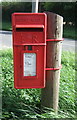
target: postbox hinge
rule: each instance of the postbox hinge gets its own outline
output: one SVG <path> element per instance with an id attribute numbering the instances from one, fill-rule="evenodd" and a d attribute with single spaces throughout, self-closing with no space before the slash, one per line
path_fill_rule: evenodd
<path id="1" fill-rule="evenodd" d="M 63 37 L 62 39 L 46 39 L 46 41 L 56 41 L 54 42 L 60 41 L 64 41 Z"/>
<path id="2" fill-rule="evenodd" d="M 55 70 L 53 71 L 58 70 L 59 70 L 63 67 L 62 66 L 61 64 L 58 68 L 45 68 L 45 70 Z"/>

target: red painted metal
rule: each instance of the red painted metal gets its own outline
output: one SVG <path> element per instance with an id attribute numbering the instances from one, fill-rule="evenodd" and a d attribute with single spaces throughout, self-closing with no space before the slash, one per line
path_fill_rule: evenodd
<path id="1" fill-rule="evenodd" d="M 44 25 L 16 25 L 16 28 L 44 28 Z"/>
<path id="2" fill-rule="evenodd" d="M 48 39 L 45 41 L 57 41 L 55 42 L 60 41 L 64 41 L 64 39 Z"/>
<path id="3" fill-rule="evenodd" d="M 35 45 L 33 46 L 37 45 L 37 46 L 39 45 L 44 46 L 42 45 L 46 45 L 46 43 L 33 43 L 29 44 L 31 43 L 26 43 L 26 45 Z M 18 45 L 22 46 L 20 45 L 25 45 L 25 43 L 23 44 L 13 44 L 16 46 L 20 46 Z"/>
<path id="4" fill-rule="evenodd" d="M 58 68 L 45 68 L 45 70 L 59 70 L 63 67 L 62 66 L 61 64 Z"/>
<path id="5" fill-rule="evenodd" d="M 13 46 L 14 62 L 14 87 L 18 89 L 33 88 L 44 88 L 45 86 L 45 76 L 46 60 L 46 18 L 47 20 L 46 15 L 45 13 L 16 13 L 12 14 L 12 20 L 13 36 Z M 32 53 L 36 54 L 36 75 L 34 76 L 25 76 L 24 73 L 24 54 L 26 53 Z M 31 50 L 28 49 L 29 45 L 31 48 Z"/>

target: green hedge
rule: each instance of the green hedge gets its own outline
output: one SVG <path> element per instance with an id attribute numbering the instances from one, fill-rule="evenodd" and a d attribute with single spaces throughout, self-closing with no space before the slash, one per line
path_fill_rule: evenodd
<path id="1" fill-rule="evenodd" d="M 66 2 L 41 2 L 39 5 L 39 12 L 50 11 L 58 14 L 62 16 L 63 16 L 64 20 L 64 21 L 76 23 L 74 22 L 77 21 L 76 17 L 77 15 L 76 16 L 77 10 L 77 3 L 73 2 L 68 2 L 70 3 Z M 32 10 L 32 3 L 30 2 L 2 2 L 2 14 L 3 20 L 7 21 L 5 20 L 11 20 L 11 14 L 15 12 L 31 12 Z"/>

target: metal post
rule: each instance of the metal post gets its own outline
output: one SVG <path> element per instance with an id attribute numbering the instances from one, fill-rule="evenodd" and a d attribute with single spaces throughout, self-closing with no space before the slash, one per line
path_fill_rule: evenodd
<path id="1" fill-rule="evenodd" d="M 33 0 L 32 5 L 32 13 L 38 13 L 38 5 L 39 1 L 38 3 L 39 0 L 37 0 L 34 2 Z"/>

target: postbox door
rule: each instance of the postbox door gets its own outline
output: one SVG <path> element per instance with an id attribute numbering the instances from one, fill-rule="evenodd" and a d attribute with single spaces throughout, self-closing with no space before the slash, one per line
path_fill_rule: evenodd
<path id="1" fill-rule="evenodd" d="M 12 24 L 13 28 L 13 44 L 14 66 L 14 84 L 15 88 L 19 89 L 28 88 L 44 88 L 45 86 L 45 76 L 46 58 L 46 15 L 43 13 L 34 13 L 36 14 L 30 13 L 31 14 L 27 13 L 24 14 L 20 13 L 21 14 L 16 13 L 14 14 L 13 15 L 13 20 Z M 21 18 L 22 15 L 22 20 Z M 24 22 L 25 21 L 27 22 Z"/>

